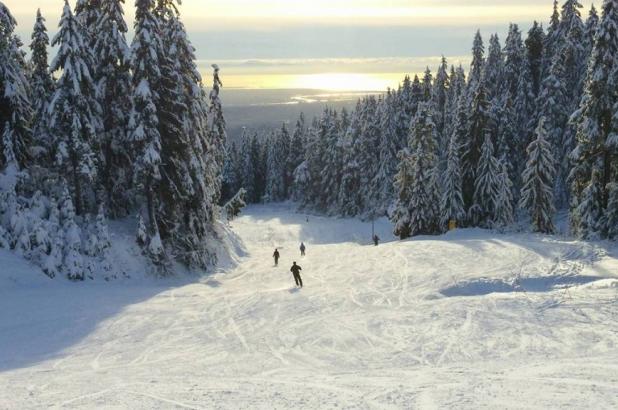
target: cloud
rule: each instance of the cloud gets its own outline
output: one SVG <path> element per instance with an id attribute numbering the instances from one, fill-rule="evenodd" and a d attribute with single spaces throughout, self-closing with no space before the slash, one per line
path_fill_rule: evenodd
<path id="1" fill-rule="evenodd" d="M 261 74 L 266 72 L 272 74 L 305 74 L 319 72 L 343 73 L 347 72 L 354 73 L 384 73 L 407 72 L 414 73 L 421 72 L 427 67 L 434 69 L 441 63 L 441 56 L 426 56 L 424 57 L 397 57 L 375 58 L 288 58 L 266 59 L 243 59 L 215 60 L 225 72 L 232 74 L 249 74 L 253 73 Z M 467 64 L 469 56 L 450 56 L 447 60 L 452 64 Z M 198 65 L 206 70 L 214 60 L 198 60 Z"/>

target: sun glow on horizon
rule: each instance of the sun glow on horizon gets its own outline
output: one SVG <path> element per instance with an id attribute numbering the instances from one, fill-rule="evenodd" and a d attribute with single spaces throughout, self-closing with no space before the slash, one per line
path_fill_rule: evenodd
<path id="1" fill-rule="evenodd" d="M 224 76 L 226 87 L 230 88 L 251 89 L 306 89 L 332 91 L 340 92 L 343 91 L 385 91 L 389 88 L 396 88 L 399 83 L 403 80 L 405 74 L 401 73 L 317 73 L 315 74 L 268 74 L 246 75 L 232 75 Z"/>

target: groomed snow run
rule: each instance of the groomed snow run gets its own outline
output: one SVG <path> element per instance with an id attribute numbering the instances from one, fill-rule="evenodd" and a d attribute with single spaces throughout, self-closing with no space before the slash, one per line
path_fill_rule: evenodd
<path id="1" fill-rule="evenodd" d="M 582 242 L 527 234 L 501 234 L 478 230 L 462 230 L 440 237 L 423 237 L 403 242 L 394 241 L 389 223 L 379 220 L 375 229 L 384 242 L 377 247 L 370 245 L 371 223 L 298 215 L 287 205 L 250 207 L 231 227 L 245 243 L 246 253 L 235 267 L 203 278 L 124 280 L 109 283 L 49 281 L 8 253 L 0 250 L 0 408 L 241 409 L 413 409 L 618 409 L 618 250 L 615 244 Z M 294 259 L 302 266 L 305 289 L 296 290 L 289 269 Z M 272 254 L 276 246 L 282 254 L 279 268 L 273 266 Z M 299 258 L 299 241 L 307 243 L 307 257 Z"/>

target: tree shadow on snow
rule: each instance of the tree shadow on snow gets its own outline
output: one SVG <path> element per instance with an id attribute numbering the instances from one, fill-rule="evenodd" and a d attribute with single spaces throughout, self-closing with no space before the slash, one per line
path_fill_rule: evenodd
<path id="1" fill-rule="evenodd" d="M 441 290 L 440 293 L 447 297 L 461 297 L 482 296 L 497 293 L 508 293 L 519 292 L 540 293 L 549 292 L 558 289 L 582 285 L 606 279 L 606 277 L 575 275 L 566 275 L 564 276 L 532 277 L 522 278 L 517 281 L 508 281 L 499 279 L 481 278 L 476 280 L 460 282 L 450 287 Z"/>
<path id="2" fill-rule="evenodd" d="M 0 290 L 0 372 L 31 366 L 41 362 L 55 359 L 65 355 L 62 352 L 80 343 L 98 327 L 107 320 L 115 316 L 128 307 L 156 297 L 173 298 L 169 291 L 180 286 L 196 282 L 188 279 L 175 280 L 136 282 L 124 281 L 116 283 L 72 283 L 61 281 L 45 286 L 22 286 Z"/>

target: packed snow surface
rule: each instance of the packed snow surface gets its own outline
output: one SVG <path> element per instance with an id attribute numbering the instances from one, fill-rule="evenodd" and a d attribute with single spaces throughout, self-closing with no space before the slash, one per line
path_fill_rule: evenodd
<path id="1" fill-rule="evenodd" d="M 478 230 L 460 230 L 442 237 L 423 237 L 398 243 L 390 234 L 391 226 L 385 221 L 376 222 L 376 231 L 383 241 L 377 248 L 370 243 L 372 224 L 297 214 L 287 205 L 251 207 L 231 226 L 247 248 L 236 264 L 210 276 L 169 280 L 129 279 L 108 283 L 51 281 L 10 254 L 0 250 L 0 409 L 79 408 L 183 409 L 218 408 L 230 409 L 341 408 L 368 409 L 411 408 L 618 409 L 618 250 L 614 244 L 582 242 L 527 234 L 502 234 Z M 305 288 L 296 290 L 289 268 L 294 260 L 301 264 Z M 272 254 L 277 246 L 282 256 L 279 267 L 274 267 Z M 307 256 L 301 259 L 298 248 L 301 241 L 307 244 Z"/>

